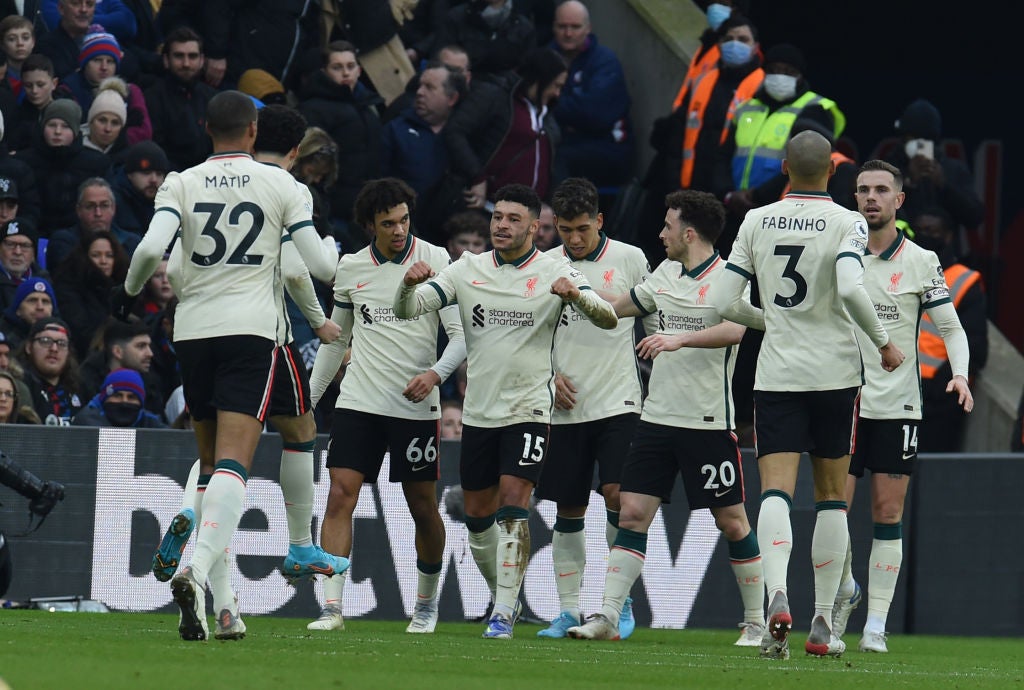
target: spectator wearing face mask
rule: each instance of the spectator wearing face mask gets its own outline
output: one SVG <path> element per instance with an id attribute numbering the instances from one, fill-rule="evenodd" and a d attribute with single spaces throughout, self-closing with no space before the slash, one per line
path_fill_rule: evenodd
<path id="1" fill-rule="evenodd" d="M 960 262 L 955 245 L 955 222 L 950 214 L 939 205 L 921 208 L 910 221 L 914 233 L 914 242 L 923 248 L 935 252 L 940 262 L 951 301 L 967 336 L 970 355 L 969 384 L 973 386 L 975 378 L 987 363 L 988 349 L 987 299 L 982 274 Z M 938 329 L 926 311 L 922 318 L 918 342 L 918 359 L 920 364 L 923 411 L 917 452 L 962 452 L 966 414 L 957 403 L 957 398 L 946 393 L 946 386 L 952 377 L 952 369 L 944 342 Z"/>
<path id="2" fill-rule="evenodd" d="M 728 211 L 727 226 L 717 245 L 723 256 L 727 256 L 740 222 L 749 209 L 779 200 L 775 178 L 780 175 L 785 146 L 790 137 L 791 130 L 798 118 L 807 118 L 816 122 L 828 122 L 835 140 L 845 130 L 846 120 L 835 101 L 812 91 L 805 75 L 807 66 L 803 53 L 793 44 L 777 44 L 767 51 L 764 62 L 765 77 L 761 86 L 750 99 L 740 103 L 729 113 L 729 120 L 716 161 L 712 191 L 722 199 Z M 761 189 L 767 182 L 771 189 Z"/>
<path id="3" fill-rule="evenodd" d="M 104 380 L 101 390 L 89 402 L 72 420 L 72 425 L 79 426 L 137 428 L 168 428 L 155 414 L 144 410 L 145 396 L 145 388 L 140 374 L 132 369 L 121 368 L 111 372 Z"/>

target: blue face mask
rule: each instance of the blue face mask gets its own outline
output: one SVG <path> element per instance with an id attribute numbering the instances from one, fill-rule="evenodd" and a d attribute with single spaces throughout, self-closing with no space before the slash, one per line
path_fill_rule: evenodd
<path id="1" fill-rule="evenodd" d="M 718 3 L 711 3 L 707 9 L 707 17 L 709 25 L 716 32 L 722 24 L 730 17 L 732 11 L 731 7 Z"/>
<path id="2" fill-rule="evenodd" d="M 750 45 L 737 40 L 729 40 L 719 45 L 722 62 L 727 66 L 737 66 L 745 64 L 749 61 L 753 53 L 753 49 Z"/>

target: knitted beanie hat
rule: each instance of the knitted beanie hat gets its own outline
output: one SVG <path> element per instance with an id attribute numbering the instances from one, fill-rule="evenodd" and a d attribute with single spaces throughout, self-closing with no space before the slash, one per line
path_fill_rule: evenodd
<path id="1" fill-rule="evenodd" d="M 112 34 L 105 32 L 101 26 L 93 25 L 83 41 L 79 54 L 79 67 L 83 68 L 88 61 L 100 55 L 110 55 L 119 66 L 123 54 L 116 39 Z"/>
<path id="2" fill-rule="evenodd" d="M 132 369 L 122 368 L 110 372 L 104 380 L 100 392 L 100 401 L 104 402 L 117 391 L 129 391 L 137 396 L 141 404 L 145 405 L 145 388 L 140 373 Z"/>
<path id="3" fill-rule="evenodd" d="M 73 130 L 78 133 L 80 127 L 82 116 L 81 108 L 75 101 L 63 98 L 55 100 L 48 105 L 44 110 L 42 121 L 44 123 L 52 119 L 59 119 L 63 121 Z"/>
<path id="4" fill-rule="evenodd" d="M 238 90 L 263 101 L 272 94 L 283 94 L 285 90 L 281 82 L 268 72 L 261 69 L 248 69 L 241 74 L 238 83 Z"/>
<path id="5" fill-rule="evenodd" d="M 102 89 L 95 97 L 88 111 L 87 121 L 90 122 L 98 115 L 102 113 L 110 113 L 119 117 L 123 126 L 127 120 L 127 106 L 124 99 L 116 90 L 110 89 Z"/>

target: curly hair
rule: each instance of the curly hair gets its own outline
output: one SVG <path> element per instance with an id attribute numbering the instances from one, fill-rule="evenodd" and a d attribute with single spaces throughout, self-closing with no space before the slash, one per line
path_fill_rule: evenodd
<path id="1" fill-rule="evenodd" d="M 573 219 L 585 214 L 591 218 L 596 218 L 599 212 L 599 194 L 595 185 L 588 179 L 580 177 L 572 177 L 566 179 L 557 187 L 552 196 L 551 203 L 552 210 L 558 218 Z"/>
<path id="2" fill-rule="evenodd" d="M 359 192 L 354 202 L 353 217 L 354 221 L 362 227 L 369 228 L 373 226 L 376 215 L 405 203 L 411 215 L 415 209 L 416 194 L 406 182 L 398 178 L 388 177 L 366 182 Z"/>
<path id="3" fill-rule="evenodd" d="M 711 193 L 693 190 L 678 190 L 667 195 L 665 199 L 666 208 L 678 210 L 680 219 L 684 224 L 692 226 L 704 240 L 712 244 L 718 239 L 725 225 L 726 215 L 724 207 L 720 201 Z"/>

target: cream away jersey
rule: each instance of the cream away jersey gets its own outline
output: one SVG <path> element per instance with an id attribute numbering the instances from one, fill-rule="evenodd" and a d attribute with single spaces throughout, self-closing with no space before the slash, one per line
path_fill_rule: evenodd
<path id="1" fill-rule="evenodd" d="M 182 340 L 244 334 L 262 336 L 281 344 L 287 340 L 288 329 L 281 286 L 280 263 L 282 228 L 289 234 L 312 224 L 309 191 L 281 168 L 256 162 L 246 153 L 227 153 L 211 156 L 207 161 L 180 173 L 170 173 L 156 195 L 155 211 L 170 211 L 180 219 L 181 265 L 179 302 L 175 323 L 175 340 Z"/>
<path id="2" fill-rule="evenodd" d="M 916 358 L 918 338 L 923 310 L 951 302 L 940 261 L 935 254 L 916 245 L 900 231 L 892 245 L 879 255 L 866 254 L 863 260 L 865 269 L 864 282 L 878 316 L 895 344 L 915 360 L 913 366 L 901 366 L 892 372 L 883 371 L 874 346 L 868 336 L 857 329 L 856 333 L 865 357 L 865 384 L 861 390 L 860 416 L 871 419 L 922 419 L 922 406 L 920 370 Z"/>
<path id="3" fill-rule="evenodd" d="M 565 306 L 561 299 L 550 292 L 551 284 L 559 277 L 567 277 L 581 290 L 590 290 L 586 277 L 563 260 L 543 254 L 535 249 L 514 263 L 505 262 L 494 250 L 477 255 L 467 253 L 433 278 L 417 287 L 416 297 L 427 310 L 457 302 L 466 337 L 468 382 L 463 412 L 464 424 L 492 428 L 527 422 L 549 423 L 553 401 L 552 347 L 555 328 Z"/>
<path id="4" fill-rule="evenodd" d="M 418 261 L 423 261 L 439 272 L 450 264 L 448 251 L 410 235 L 405 249 L 390 261 L 372 244 L 356 253 L 343 256 L 338 266 L 334 296 L 336 309 L 350 310 L 352 317 L 351 360 L 341 384 L 336 407 L 406 419 L 438 419 L 440 415 L 440 393 L 436 386 L 424 401 L 416 404 L 403 397 L 402 392 L 412 378 L 431 368 L 437 361 L 437 336 L 441 315 L 436 310 L 408 320 L 397 319 L 393 307 L 394 295 L 408 268 Z M 457 318 L 450 321 L 461 329 Z"/>
<path id="5" fill-rule="evenodd" d="M 862 382 L 862 364 L 853 321 L 846 310 L 837 288 L 836 260 L 844 255 L 862 258 L 868 237 L 866 222 L 862 216 L 833 202 L 828 193 L 789 193 L 781 201 L 748 211 L 730 254 L 727 267 L 748 279 L 756 277 L 767 326 L 757 363 L 754 388 L 758 390 L 783 391 L 833 390 L 860 386 Z"/>
<path id="6" fill-rule="evenodd" d="M 644 421 L 669 426 L 694 429 L 734 429 L 734 409 L 731 391 L 731 384 L 738 346 L 729 346 L 722 348 L 681 348 L 673 352 L 662 352 L 654 359 L 649 386 L 641 417 Z M 680 262 L 665 260 L 657 267 L 648 280 L 631 288 L 631 299 L 644 314 L 657 313 L 659 318 L 659 332 L 669 334 L 704 330 L 722 322 L 721 317 L 707 297 L 727 264 L 717 253 L 688 272 Z"/>
<path id="7" fill-rule="evenodd" d="M 627 413 L 640 413 L 642 402 L 641 386 L 635 352 L 634 318 L 620 318 L 615 329 L 607 330 L 596 327 L 585 317 L 567 308 L 561 315 L 559 325 L 555 332 L 554 361 L 555 371 L 567 377 L 577 389 L 577 402 L 573 410 L 553 409 L 551 424 L 581 423 Z M 568 262 L 585 276 L 591 287 L 620 295 L 646 279 L 650 272 L 644 253 L 637 247 L 607 238 L 602 232 L 598 245 L 592 253 L 580 260 L 572 260 L 563 246 L 549 250 L 547 254 Z"/>

